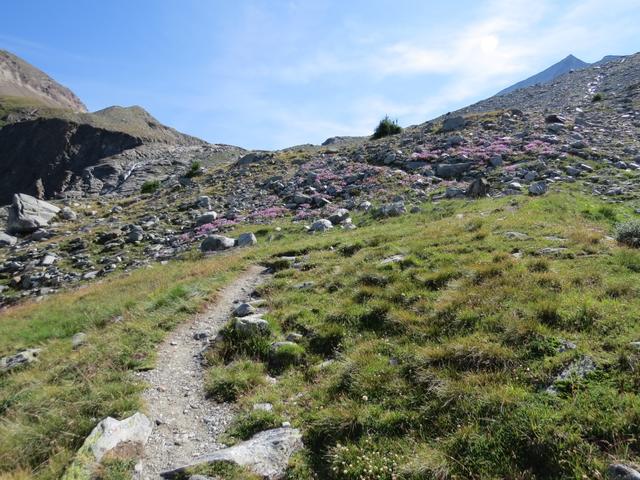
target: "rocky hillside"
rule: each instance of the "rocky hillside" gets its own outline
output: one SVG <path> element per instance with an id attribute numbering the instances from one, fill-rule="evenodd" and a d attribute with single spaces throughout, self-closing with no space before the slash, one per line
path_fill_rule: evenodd
<path id="1" fill-rule="evenodd" d="M 9 123 L 0 132 L 14 151 L 31 148 L 19 139 L 33 138 L 38 177 L 24 177 L 54 199 L 44 202 L 20 191 L 0 217 L 0 328 L 0 477 L 45 479 L 74 478 L 80 468 L 90 478 L 145 478 L 227 478 L 270 478 L 352 480 L 609 478 L 619 480 L 639 477 L 640 340 L 638 286 L 640 278 L 640 54 L 564 74 L 549 83 L 513 91 L 380 139 L 335 137 L 321 146 L 303 145 L 275 152 L 251 151 L 177 138 L 163 143 L 133 132 L 151 119 L 137 111 L 113 109 L 93 115 L 102 126 L 43 116 Z M 149 413 L 143 437 L 127 457 L 87 457 L 95 435 L 112 417 L 140 419 L 138 409 Z M 42 148 L 64 152 L 52 161 Z M 270 273 L 257 279 L 258 264 Z M 263 474 L 275 456 L 278 467 Z M 283 438 L 294 446 L 275 449 Z M 55 130 L 54 140 L 39 133 Z"/>
<path id="2" fill-rule="evenodd" d="M 243 150 L 233 146 L 213 145 L 165 126 L 140 107 L 111 107 L 89 114 L 72 92 L 57 84 L 43 73 L 11 54 L 3 51 L 0 55 L 0 148 L 3 153 L 0 159 L 0 204 L 9 204 L 14 193 L 24 193 L 47 199 L 56 197 L 116 194 L 125 195 L 137 192 L 145 182 L 164 180 L 179 172 L 184 173 L 193 165 L 208 165 L 229 162 L 239 157 Z"/>
<path id="3" fill-rule="evenodd" d="M 36 104 L 48 107 L 72 110 L 76 112 L 87 112 L 86 107 L 78 97 L 71 91 L 58 83 L 46 74 L 18 57 L 5 50 L 0 50 L 0 97 L 17 97 L 31 99 Z"/>

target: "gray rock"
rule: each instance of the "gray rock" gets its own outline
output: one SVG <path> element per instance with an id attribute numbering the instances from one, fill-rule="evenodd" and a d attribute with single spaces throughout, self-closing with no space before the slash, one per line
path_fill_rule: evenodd
<path id="1" fill-rule="evenodd" d="M 325 219 L 320 219 L 315 222 L 311 225 L 310 230 L 312 232 L 323 232 L 333 228 L 332 224 L 329 220 Z"/>
<path id="2" fill-rule="evenodd" d="M 334 225 L 336 225 L 341 224 L 346 221 L 349 217 L 349 212 L 346 208 L 342 208 L 337 210 L 327 219 Z"/>
<path id="3" fill-rule="evenodd" d="M 379 265 L 385 265 L 402 262 L 405 258 L 405 256 L 400 254 L 398 254 L 386 258 L 381 261 Z"/>
<path id="4" fill-rule="evenodd" d="M 237 317 L 234 323 L 234 328 L 240 335 L 250 336 L 265 335 L 270 332 L 270 325 L 262 316 L 257 314 L 247 316 L 238 318 Z"/>
<path id="5" fill-rule="evenodd" d="M 86 333 L 82 332 L 80 332 L 75 334 L 72 338 L 72 349 L 76 349 L 86 344 L 87 342 L 87 337 Z"/>
<path id="6" fill-rule="evenodd" d="M 559 382 L 569 380 L 573 378 L 583 378 L 588 374 L 596 370 L 596 365 L 592 358 L 585 356 L 576 361 L 573 362 L 558 374 L 551 385 L 546 390 L 547 393 L 556 394 L 557 392 L 556 384 Z"/>
<path id="7" fill-rule="evenodd" d="M 462 128 L 466 125 L 466 121 L 464 117 L 460 116 L 449 116 L 443 121 L 442 128 L 442 132 L 448 132 L 458 130 Z"/>
<path id="8" fill-rule="evenodd" d="M 256 411 L 272 411 L 274 406 L 270 403 L 259 403 L 253 405 L 253 410 Z"/>
<path id="9" fill-rule="evenodd" d="M 286 340 L 289 342 L 298 343 L 302 341 L 304 337 L 303 336 L 303 335 L 298 333 L 292 332 L 293 333 L 289 333 L 286 337 Z"/>
<path id="10" fill-rule="evenodd" d="M 359 210 L 364 211 L 366 212 L 370 210 L 372 206 L 371 202 L 367 201 L 363 201 L 365 202 L 360 203 L 358 207 Z"/>
<path id="11" fill-rule="evenodd" d="M 253 233 L 251 232 L 247 232 L 249 233 L 244 233 L 239 236 L 237 242 L 237 246 L 240 247 L 244 247 L 251 246 L 257 244 L 257 239 Z"/>
<path id="12" fill-rule="evenodd" d="M 59 216 L 65 220 L 67 220 L 72 221 L 77 219 L 77 214 L 69 207 L 63 207 L 61 211 L 59 212 Z"/>
<path id="13" fill-rule="evenodd" d="M 170 471 L 165 471 L 160 474 L 162 478 L 169 479 L 179 478 L 186 470 L 195 466 L 211 464 L 219 462 L 230 462 L 248 469 L 266 480 L 278 480 L 284 478 L 289 459 L 292 454 L 303 448 L 302 437 L 300 430 L 289 428 L 278 428 L 258 433 L 250 439 L 228 448 L 220 450 L 196 460 L 193 464 L 184 466 Z"/>
<path id="14" fill-rule="evenodd" d="M 499 167 L 503 165 L 503 160 L 502 155 L 495 155 L 489 160 L 489 164 L 493 167 L 495 168 Z"/>
<path id="15" fill-rule="evenodd" d="M 243 303 L 234 309 L 233 314 L 236 317 L 245 317 L 253 314 L 257 311 L 256 310 L 253 306 L 247 303 Z"/>
<path id="16" fill-rule="evenodd" d="M 537 182 L 530 185 L 528 190 L 531 195 L 538 196 L 542 195 L 547 192 L 548 188 L 546 182 L 542 181 L 538 182 Z"/>
<path id="17" fill-rule="evenodd" d="M 38 360 L 38 357 L 42 349 L 29 349 L 20 352 L 12 356 L 0 358 L 0 373 L 1 373 L 32 363 Z"/>
<path id="18" fill-rule="evenodd" d="M 504 233 L 504 236 L 509 239 L 514 240 L 525 240 L 529 239 L 529 235 L 519 232 L 513 231 L 509 231 Z"/>
<path id="19" fill-rule="evenodd" d="M 101 421 L 91 432 L 78 452 L 74 461 L 61 480 L 82 480 L 91 478 L 95 464 L 100 462 L 104 456 L 121 446 L 126 445 L 132 456 L 140 452 L 146 443 L 152 431 L 152 423 L 143 413 L 137 413 L 132 416 L 121 421 L 108 417 Z"/>
<path id="20" fill-rule="evenodd" d="M 444 194 L 445 198 L 449 199 L 460 198 L 464 197 L 465 193 L 465 191 L 457 187 L 447 187 Z"/>
<path id="21" fill-rule="evenodd" d="M 55 218 L 60 211 L 58 207 L 49 203 L 24 194 L 15 194 L 13 198 L 13 203 L 9 209 L 7 223 L 7 229 L 8 233 L 31 233 L 42 227 L 48 226 L 51 220 Z"/>
<path id="22" fill-rule="evenodd" d="M 459 177 L 466 172 L 471 169 L 471 163 L 467 162 L 461 162 L 463 163 L 441 164 L 436 165 L 435 173 L 437 177 L 448 179 L 455 178 Z"/>
<path id="23" fill-rule="evenodd" d="M 206 209 L 210 209 L 211 207 L 211 200 L 209 196 L 200 196 L 196 201 L 195 205 L 197 206 L 195 207 Z"/>
<path id="24" fill-rule="evenodd" d="M 56 256 L 52 254 L 46 254 L 42 259 L 40 262 L 41 267 L 42 266 L 50 266 L 54 264 L 57 260 Z"/>
<path id="25" fill-rule="evenodd" d="M 406 208 L 404 202 L 399 201 L 392 203 L 383 205 L 374 211 L 373 215 L 378 218 L 393 217 L 401 216 L 402 214 L 406 213 Z"/>
<path id="26" fill-rule="evenodd" d="M 196 221 L 196 226 L 200 226 L 211 223 L 216 220 L 218 216 L 216 212 L 208 212 L 198 217 Z"/>
<path id="27" fill-rule="evenodd" d="M 607 470 L 607 475 L 610 480 L 640 480 L 640 472 L 626 465 L 620 464 L 611 464 Z"/>
<path id="28" fill-rule="evenodd" d="M 15 245 L 17 242 L 17 238 L 6 233 L 2 232 L 0 232 L 0 247 L 9 247 Z"/>
<path id="29" fill-rule="evenodd" d="M 202 252 L 216 251 L 225 250 L 234 247 L 235 241 L 231 238 L 225 236 L 219 235 L 211 235 L 204 239 L 201 244 L 200 248 Z"/>
<path id="30" fill-rule="evenodd" d="M 489 192 L 489 182 L 484 178 L 477 178 L 470 184 L 465 193 L 466 196 L 472 198 L 478 198 L 487 196 Z"/>

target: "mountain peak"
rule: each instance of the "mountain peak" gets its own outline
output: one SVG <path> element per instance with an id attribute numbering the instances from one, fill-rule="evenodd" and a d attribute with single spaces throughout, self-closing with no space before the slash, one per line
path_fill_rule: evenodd
<path id="1" fill-rule="evenodd" d="M 87 108 L 77 96 L 70 90 L 57 82 L 45 73 L 12 53 L 5 50 L 0 50 L 0 96 L 26 98 L 32 100 L 37 104 L 41 104 L 48 107 L 57 108 L 79 112 L 86 112 Z"/>
<path id="2" fill-rule="evenodd" d="M 557 77 L 570 71 L 584 68 L 590 65 L 589 63 L 583 61 L 571 54 L 543 71 L 524 80 L 502 90 L 496 95 L 503 95 L 518 89 L 525 88 L 534 85 L 548 83 Z"/>

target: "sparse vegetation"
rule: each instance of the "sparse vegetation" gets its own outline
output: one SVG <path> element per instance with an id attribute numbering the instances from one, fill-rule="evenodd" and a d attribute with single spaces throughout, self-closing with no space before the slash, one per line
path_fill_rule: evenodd
<path id="1" fill-rule="evenodd" d="M 185 175 L 189 178 L 196 177 L 194 176 L 200 175 L 202 167 L 202 166 L 201 162 L 197 161 L 193 161 L 190 165 L 190 166 Z"/>
<path id="2" fill-rule="evenodd" d="M 374 139 L 378 139 L 392 135 L 400 133 L 402 129 L 398 124 L 397 120 L 391 120 L 388 115 L 381 120 L 376 128 L 372 137 Z"/>
<path id="3" fill-rule="evenodd" d="M 156 180 L 149 180 L 144 183 L 141 187 L 141 193 L 146 194 L 153 193 L 160 189 L 161 183 L 160 185 L 160 181 Z"/>
<path id="4" fill-rule="evenodd" d="M 592 102 L 599 102 L 603 100 L 603 95 L 600 93 L 596 93 L 592 98 Z"/>

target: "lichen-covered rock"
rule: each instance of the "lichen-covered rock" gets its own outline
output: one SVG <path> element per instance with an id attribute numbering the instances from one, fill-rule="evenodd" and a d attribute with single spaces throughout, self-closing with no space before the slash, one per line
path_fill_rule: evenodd
<path id="1" fill-rule="evenodd" d="M 198 459 L 192 464 L 161 473 L 161 477 L 167 479 L 174 479 L 178 478 L 190 469 L 197 466 L 208 465 L 220 462 L 229 462 L 247 468 L 266 480 L 278 480 L 284 478 L 288 462 L 292 454 L 303 448 L 302 435 L 298 429 L 288 428 L 278 428 L 258 433 L 250 439 L 228 448 L 223 449 Z"/>
<path id="2" fill-rule="evenodd" d="M 110 417 L 105 418 L 95 427 L 87 438 L 78 452 L 74 461 L 61 480 L 88 480 L 92 478 L 94 470 L 105 457 L 111 454 L 117 455 L 118 458 L 139 458 L 142 454 L 144 447 L 152 431 L 152 423 L 143 413 L 137 413 L 132 416 L 120 421 Z"/>

